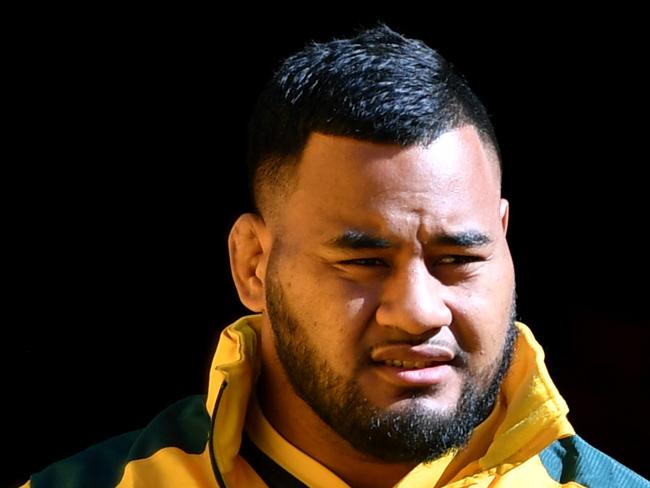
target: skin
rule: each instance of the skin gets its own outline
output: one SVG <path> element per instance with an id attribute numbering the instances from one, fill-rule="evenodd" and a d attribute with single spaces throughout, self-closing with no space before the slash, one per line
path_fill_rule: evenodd
<path id="1" fill-rule="evenodd" d="M 507 242 L 508 203 L 500 195 L 500 174 L 492 151 L 486 148 L 471 125 L 448 131 L 426 147 L 403 147 L 312 133 L 300 159 L 292 189 L 267 220 L 246 213 L 234 224 L 229 243 L 234 281 L 243 304 L 264 315 L 261 339 L 262 373 L 258 393 L 265 416 L 283 437 L 336 473 L 352 486 L 392 486 L 418 463 L 410 462 L 386 463 L 358 451 L 327 426 L 295 392 L 278 357 L 265 294 L 271 280 L 280 287 L 293 315 L 301 317 L 301 332 L 332 371 L 341 377 L 354 382 L 372 405 L 384 411 L 397 412 L 415 406 L 422 411 L 444 414 L 456 409 L 463 385 L 471 377 L 485 386 L 501 356 L 512 307 L 514 274 Z M 436 386 L 421 387 L 415 397 L 403 386 L 383 377 L 371 356 L 386 344 L 442 343 L 466 358 L 462 365 L 448 369 Z M 353 249 L 341 245 L 341 236 L 351 229 L 378 238 L 389 247 Z M 482 238 L 479 245 L 445 242 L 441 237 L 465 232 Z"/>

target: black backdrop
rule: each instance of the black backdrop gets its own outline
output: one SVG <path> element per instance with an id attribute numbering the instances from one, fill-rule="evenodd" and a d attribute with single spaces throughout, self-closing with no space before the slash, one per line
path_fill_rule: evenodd
<path id="1" fill-rule="evenodd" d="M 570 420 L 587 441 L 648 476 L 643 446 L 648 435 L 647 354 L 649 321 L 645 313 L 648 267 L 645 239 L 647 128 L 641 45 L 631 18 L 601 16 L 592 24 L 582 19 L 521 17 L 503 25 L 468 21 L 459 14 L 343 14 L 333 9 L 301 18 L 258 15 L 235 19 L 218 12 L 45 12 L 21 17 L 11 47 L 12 114 L 6 184 L 5 235 L 9 284 L 3 342 L 4 440 L 13 462 L 2 470 L 12 483 L 97 441 L 140 427 L 165 406 L 186 395 L 204 391 L 207 370 L 220 328 L 244 312 L 232 290 L 224 242 L 234 218 L 247 207 L 243 166 L 246 122 L 256 95 L 278 61 L 312 39 L 327 40 L 382 19 L 393 28 L 436 47 L 464 73 L 491 113 L 502 149 L 505 170 L 504 193 L 511 201 L 510 241 L 517 271 L 520 318 L 531 326 L 545 348 L 550 372 L 571 407 Z"/>

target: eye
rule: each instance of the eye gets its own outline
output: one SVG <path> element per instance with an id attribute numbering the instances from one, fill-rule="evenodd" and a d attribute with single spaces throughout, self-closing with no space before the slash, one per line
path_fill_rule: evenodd
<path id="1" fill-rule="evenodd" d="M 366 267 L 383 266 L 387 266 L 386 262 L 379 258 L 357 258 L 359 259 L 354 259 L 342 261 L 341 264 L 346 265 L 359 266 Z"/>
<path id="2" fill-rule="evenodd" d="M 482 258 L 477 256 L 459 255 L 449 255 L 443 257 L 438 260 L 435 264 L 444 265 L 459 265 L 466 264 L 478 261 Z"/>

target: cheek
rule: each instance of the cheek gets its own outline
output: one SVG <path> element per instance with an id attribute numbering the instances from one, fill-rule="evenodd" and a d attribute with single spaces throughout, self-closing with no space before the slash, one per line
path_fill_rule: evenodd
<path id="1" fill-rule="evenodd" d="M 341 365 L 355 362 L 359 355 L 358 347 L 362 341 L 366 326 L 375 315 L 377 294 L 369 287 L 364 287 L 338 277 L 328 276 L 324 273 L 317 273 L 314 278 L 304 275 L 293 274 L 290 288 L 284 288 L 292 310 L 300 320 L 312 344 L 323 356 L 336 361 Z"/>
<path id="2" fill-rule="evenodd" d="M 477 365 L 493 362 L 501 350 L 509 321 L 510 311 L 510 305 L 492 293 L 465 292 L 455 295 L 455 303 L 454 310 L 455 324 L 454 333 L 462 349 L 471 355 L 473 362 Z"/>
<path id="3" fill-rule="evenodd" d="M 361 297 L 357 297 L 351 299 L 346 302 L 345 307 L 345 312 L 346 316 L 352 319 L 356 318 L 363 314 L 364 308 L 368 301 Z"/>
<path id="4" fill-rule="evenodd" d="M 334 300 L 340 300 L 340 303 L 344 303 L 346 316 L 350 320 L 356 322 L 366 322 L 373 317 L 379 304 L 380 296 L 379 286 L 363 285 L 346 280 L 339 279 L 335 286 L 336 291 Z"/>
<path id="5" fill-rule="evenodd" d="M 336 290 L 327 306 L 337 310 L 336 320 L 345 325 L 344 337 L 349 348 L 354 349 L 353 353 L 358 357 L 359 351 L 367 341 L 368 329 L 376 322 L 375 316 L 380 300 L 380 291 L 378 286 L 362 285 L 345 280 L 339 280 L 335 285 Z"/>
<path id="6" fill-rule="evenodd" d="M 339 324 L 345 327 L 347 333 L 355 336 L 362 332 L 363 325 L 373 320 L 378 304 L 379 294 L 379 287 L 366 284 L 363 285 L 341 277 L 334 273 L 331 275 L 321 274 L 315 284 L 315 300 L 318 304 L 318 308 L 324 317 L 328 317 L 328 321 L 333 324 Z"/>

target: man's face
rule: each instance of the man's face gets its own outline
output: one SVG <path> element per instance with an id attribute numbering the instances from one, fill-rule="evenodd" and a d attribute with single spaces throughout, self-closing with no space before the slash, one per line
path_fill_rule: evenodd
<path id="1" fill-rule="evenodd" d="M 388 461 L 418 461 L 434 458 L 450 448 L 463 445 L 472 429 L 489 413 L 515 339 L 512 326 L 514 278 L 511 259 L 505 238 L 508 206 L 501 200 L 498 169 L 471 126 L 449 131 L 425 148 L 374 144 L 346 138 L 312 134 L 298 166 L 295 185 L 273 225 L 273 241 L 266 278 L 266 321 L 273 331 L 275 352 L 293 387 L 288 396 L 307 403 L 331 428 L 360 451 Z"/>

